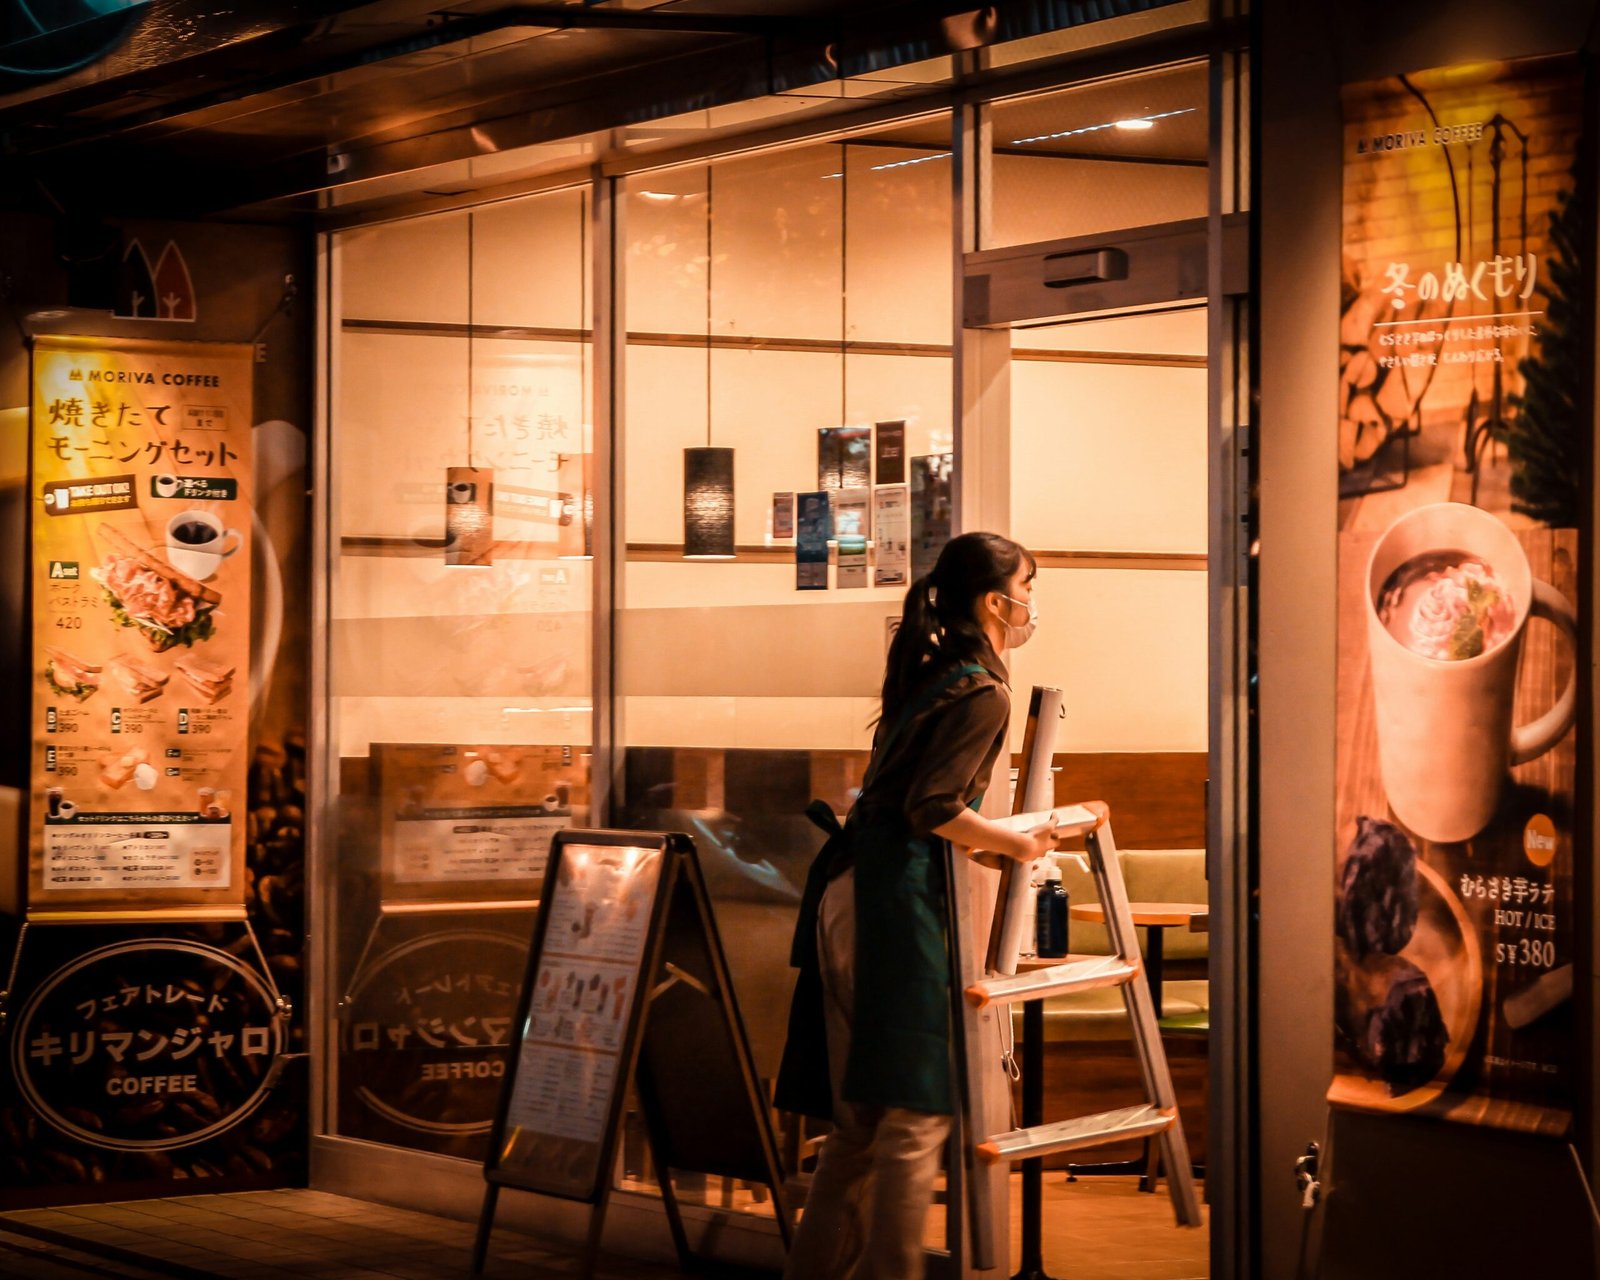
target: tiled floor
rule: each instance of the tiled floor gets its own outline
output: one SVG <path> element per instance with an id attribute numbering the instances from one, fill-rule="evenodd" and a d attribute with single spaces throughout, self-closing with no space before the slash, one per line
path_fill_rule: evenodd
<path id="1" fill-rule="evenodd" d="M 22 1280 L 295 1280 L 461 1280 L 468 1275 L 472 1225 L 310 1190 L 285 1191 L 203 1196 L 0 1214 L 0 1277 Z M 1058 1172 L 1045 1180 L 1045 1256 L 1049 1271 L 1062 1280 L 1206 1280 L 1207 1232 L 1175 1229 L 1166 1195 L 1140 1195 L 1126 1178 L 1086 1179 L 1070 1186 Z M 568 1280 L 578 1268 L 570 1250 L 548 1248 L 525 1236 L 497 1227 L 486 1277 L 490 1280 Z M 601 1262 L 601 1280 L 673 1280 L 678 1271 L 614 1257 Z M 1018 1196 L 1012 1197 L 1013 1269 L 1016 1259 Z"/>
<path id="2" fill-rule="evenodd" d="M 56 1280 L 114 1276 L 122 1280 L 209 1280 L 214 1277 L 245 1280 L 452 1280 L 467 1276 L 474 1228 L 469 1224 L 309 1190 L 201 1196 L 49 1210 L 23 1211 L 0 1215 L 0 1275 Z M 577 1274 L 572 1254 L 548 1249 L 519 1234 L 497 1227 L 485 1276 L 490 1280 L 552 1280 Z M 604 1260 L 598 1274 L 608 1280 L 671 1280 L 678 1272 L 628 1260 Z M 85 1245 L 76 1251 L 63 1247 L 74 1239 Z M 107 1256 L 98 1249 L 118 1250 L 120 1257 Z"/>

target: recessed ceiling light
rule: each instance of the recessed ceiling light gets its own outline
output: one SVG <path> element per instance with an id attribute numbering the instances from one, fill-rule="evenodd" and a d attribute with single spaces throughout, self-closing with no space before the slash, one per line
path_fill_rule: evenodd
<path id="1" fill-rule="evenodd" d="M 1133 131 L 1151 130 L 1154 126 L 1153 120 L 1142 118 L 1130 118 L 1116 121 L 1114 126 L 1120 130 Z"/>
<path id="2" fill-rule="evenodd" d="M 652 201 L 665 202 L 681 199 L 680 194 L 647 190 L 636 193 L 641 197 Z"/>

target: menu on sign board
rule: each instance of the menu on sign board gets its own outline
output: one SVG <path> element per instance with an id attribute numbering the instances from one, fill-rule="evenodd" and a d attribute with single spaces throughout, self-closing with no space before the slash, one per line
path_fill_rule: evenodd
<path id="1" fill-rule="evenodd" d="M 539 746 L 425 744 L 373 744 L 372 751 L 378 784 L 384 892 L 387 898 L 425 899 L 441 897 L 456 899 L 477 889 L 496 895 L 538 895 L 554 834 L 572 824 L 574 808 L 586 804 L 585 761 L 572 747 Z"/>
<path id="2" fill-rule="evenodd" d="M 1583 70 L 1570 58 L 1456 67 L 1346 87 L 1345 99 L 1343 282 L 1340 324 L 1335 1074 L 1328 1098 L 1339 1105 L 1550 1133 L 1566 1131 L 1579 1081 L 1574 987 L 1579 645 L 1586 574 L 1577 529 L 1591 502 L 1583 484 L 1586 423 L 1582 314 L 1593 228 L 1575 191 L 1584 107 Z"/>
<path id="3" fill-rule="evenodd" d="M 252 366 L 249 346 L 41 336 L 34 343 L 32 401 L 33 688 L 29 908 L 155 908 L 242 903 L 249 703 L 252 525 Z"/>
<path id="4" fill-rule="evenodd" d="M 597 1186 L 608 1121 L 625 1066 L 623 1052 L 664 858 L 661 848 L 568 843 L 562 847 L 555 884 L 547 885 L 543 937 L 518 1050 L 514 1084 L 507 1106 L 498 1164 L 538 1170 L 540 1189 L 556 1194 L 589 1197 Z"/>

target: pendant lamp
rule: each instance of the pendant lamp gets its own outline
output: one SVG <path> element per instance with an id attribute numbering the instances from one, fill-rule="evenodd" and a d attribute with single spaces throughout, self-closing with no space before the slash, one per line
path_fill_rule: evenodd
<path id="1" fill-rule="evenodd" d="M 718 447 L 711 445 L 712 389 L 711 323 L 712 293 L 712 172 L 708 165 L 706 179 L 705 259 L 706 263 L 706 445 L 684 448 L 684 560 L 725 560 L 735 558 L 734 527 L 734 450 L 730 447 Z"/>
<path id="2" fill-rule="evenodd" d="M 734 449 L 727 447 L 701 446 L 684 449 L 684 559 L 732 559 L 734 555 L 734 502 L 733 483 Z"/>
<path id="3" fill-rule="evenodd" d="M 494 470 L 475 466 L 473 442 L 474 410 L 474 317 L 475 231 L 473 214 L 469 211 L 467 221 L 467 331 L 466 465 L 448 467 L 446 471 L 446 493 L 444 559 L 447 566 L 489 567 L 493 564 L 494 540 Z"/>

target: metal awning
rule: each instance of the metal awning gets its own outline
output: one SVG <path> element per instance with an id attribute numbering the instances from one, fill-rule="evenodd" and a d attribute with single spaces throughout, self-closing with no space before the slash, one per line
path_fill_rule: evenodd
<path id="1" fill-rule="evenodd" d="M 773 95 L 792 94 L 1015 39 L 1165 7 L 1179 0 L 1025 0 L 975 8 L 969 0 L 682 0 L 511 4 L 474 0 L 443 7 L 435 0 L 262 0 L 246 5 L 173 0 L 136 11 L 124 40 L 89 66 L 54 77 L 9 75 L 0 84 L 0 136 L 12 180 L 31 179 L 59 210 L 87 216 L 202 216 L 250 207 L 309 211 L 328 195 L 394 175 Z"/>

